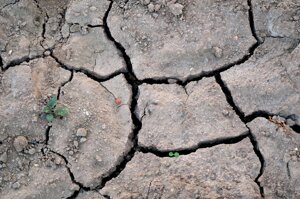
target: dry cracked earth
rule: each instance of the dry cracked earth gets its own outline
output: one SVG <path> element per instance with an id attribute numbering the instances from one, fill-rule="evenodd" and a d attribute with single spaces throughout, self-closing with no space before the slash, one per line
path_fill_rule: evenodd
<path id="1" fill-rule="evenodd" d="M 193 199 L 233 199 L 237 198 L 300 199 L 300 0 L 136 0 L 0 0 L 0 199 L 7 199 L 144 199 L 148 198 Z M 42 111 L 49 98 L 54 95 L 69 109 L 69 115 L 49 123 L 42 117 Z M 179 157 L 170 157 L 171 153 L 178 153 Z"/>

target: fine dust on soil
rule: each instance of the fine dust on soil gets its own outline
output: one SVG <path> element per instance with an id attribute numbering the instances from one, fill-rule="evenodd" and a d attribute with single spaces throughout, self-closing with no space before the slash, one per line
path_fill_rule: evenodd
<path id="1" fill-rule="evenodd" d="M 268 199 L 281 198 L 300 199 L 300 63 L 300 4 L 299 0 L 124 0 L 0 0 L 0 199 L 60 199 L 75 198 L 82 199 L 177 198 L 181 199 L 228 198 L 264 198 Z M 59 105 L 64 104 L 69 110 L 69 115 L 49 123 L 44 119 L 43 108 L 51 96 L 57 96 Z"/>

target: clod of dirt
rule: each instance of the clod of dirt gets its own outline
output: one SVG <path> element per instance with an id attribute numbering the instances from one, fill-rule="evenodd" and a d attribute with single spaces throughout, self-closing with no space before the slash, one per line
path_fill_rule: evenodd
<path id="1" fill-rule="evenodd" d="M 23 0 L 21 1 L 16 1 L 16 3 L 7 4 L 0 12 L 0 36 L 0 50 L 3 61 L 4 69 L 11 62 L 14 60 L 19 60 L 23 58 L 29 58 L 43 53 L 43 49 L 40 43 L 42 40 L 43 24 L 45 20 L 45 15 L 43 14 L 32 0 Z M 3 0 L 0 4 L 1 8 Z"/>
<path id="2" fill-rule="evenodd" d="M 182 4 L 178 3 L 169 3 L 168 6 L 172 13 L 173 14 L 176 16 L 180 15 L 184 12 L 183 11 L 184 6 Z"/>
<path id="3" fill-rule="evenodd" d="M 299 9 L 300 5 L 300 0 L 287 0 L 283 1 L 279 0 L 252 0 L 254 17 L 254 21 L 256 29 L 258 36 L 263 37 L 269 36 L 274 37 L 284 37 L 296 39 L 300 39 L 300 13 Z"/>
<path id="4" fill-rule="evenodd" d="M 87 135 L 87 130 L 84 128 L 79 128 L 77 131 L 76 135 L 79 137 L 86 137 Z"/>
<path id="5" fill-rule="evenodd" d="M 157 0 L 157 5 L 161 5 L 160 9 L 155 10 L 156 1 L 149 4 L 147 6 L 134 0 L 126 1 L 126 9 L 122 6 L 122 2 L 115 1 L 108 16 L 107 23 L 113 38 L 123 46 L 131 60 L 133 69 L 139 79 L 163 77 L 176 78 L 184 80 L 189 76 L 221 68 L 227 64 L 232 63 L 246 56 L 250 47 L 257 42 L 252 36 L 248 18 L 248 8 L 247 1 L 241 0 L 230 2 L 226 1 L 210 0 L 194 1 L 196 0 L 184 0 L 177 2 L 162 3 Z M 213 48 L 216 46 L 223 50 L 221 58 L 216 57 Z"/>
<path id="6" fill-rule="evenodd" d="M 222 73 L 221 76 L 223 80 L 229 89 L 236 104 L 246 116 L 256 111 L 265 111 L 275 114 L 287 116 L 293 116 L 293 119 L 299 126 L 300 122 L 300 77 L 300 69 L 299 65 L 300 53 L 300 44 L 294 49 L 294 40 L 267 38 L 264 43 L 257 50 L 251 59 L 237 67 L 232 68 Z"/>
<path id="7" fill-rule="evenodd" d="M 66 65 L 74 67 L 76 69 L 84 69 L 101 76 L 107 76 L 111 74 L 120 70 L 125 70 L 125 64 L 123 59 L 120 55 L 112 42 L 108 40 L 104 32 L 103 28 L 98 27 L 96 28 L 88 28 L 88 33 L 83 36 L 81 32 L 70 33 L 68 40 L 64 43 L 58 46 L 53 52 L 54 56 L 58 58 L 60 61 Z"/>
<path id="8" fill-rule="evenodd" d="M 248 131 L 246 127 L 234 112 L 232 108 L 227 104 L 225 96 L 219 86 L 213 78 L 205 78 L 197 82 L 192 82 L 186 86 L 186 93 L 183 87 L 175 84 L 155 85 L 144 85 L 140 86 L 140 95 L 138 101 L 138 108 L 137 112 L 142 122 L 142 128 L 139 133 L 139 144 L 145 146 L 153 146 L 163 150 L 169 150 L 181 148 L 188 148 L 196 145 L 200 142 L 223 138 L 238 136 Z"/>
<path id="9" fill-rule="evenodd" d="M 16 151 L 19 152 L 23 151 L 27 146 L 28 145 L 28 141 L 26 137 L 22 136 L 17 136 L 14 140 L 13 145 Z"/>
<path id="10" fill-rule="evenodd" d="M 184 156 L 180 156 L 176 158 L 161 158 L 151 154 L 137 153 L 122 172 L 120 175 L 108 182 L 104 188 L 99 191 L 104 195 L 108 195 L 112 198 L 219 198 L 260 198 L 259 189 L 254 181 L 255 178 L 258 174 L 260 163 L 251 146 L 249 139 L 246 139 L 236 144 L 230 145 L 221 145 L 210 148 L 200 149 L 194 153 Z"/>
<path id="11" fill-rule="evenodd" d="M 264 189 L 265 198 L 286 198 L 295 199 L 300 198 L 300 194 L 299 190 L 300 186 L 300 150 L 299 146 L 300 140 L 300 136 L 288 127 L 281 127 L 264 118 L 258 118 L 247 124 L 250 128 L 255 137 L 259 148 L 263 156 L 265 163 L 265 168 L 263 173 L 259 180 Z"/>
<path id="12" fill-rule="evenodd" d="M 117 165 L 131 143 L 128 139 L 128 137 L 132 130 L 131 114 L 129 109 L 129 105 L 131 97 L 131 89 L 122 75 L 117 76 L 105 82 L 101 83 L 95 81 L 80 73 L 75 73 L 72 81 L 66 84 L 61 90 L 64 94 L 60 99 L 62 103 L 67 104 L 70 110 L 70 115 L 62 120 L 55 120 L 50 131 L 49 146 L 52 150 L 56 151 L 63 155 L 68 159 L 72 173 L 77 181 L 88 187 L 94 187 L 101 183 L 101 178 L 110 171 Z M 88 137 L 78 137 L 77 133 L 78 128 L 83 128 L 88 129 Z M 120 96 L 123 101 L 123 106 L 116 106 L 115 101 L 115 96 Z"/>

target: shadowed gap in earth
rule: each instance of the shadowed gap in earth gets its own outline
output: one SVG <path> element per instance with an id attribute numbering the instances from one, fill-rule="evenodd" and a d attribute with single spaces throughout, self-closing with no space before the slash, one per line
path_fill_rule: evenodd
<path id="1" fill-rule="evenodd" d="M 105 33 L 109 40 L 110 40 L 114 43 L 116 47 L 122 54 L 126 64 L 127 72 L 123 73 L 127 81 L 132 87 L 132 100 L 130 108 L 133 122 L 134 126 L 131 136 L 132 146 L 127 153 L 123 158 L 112 172 L 102 179 L 102 183 L 92 190 L 98 190 L 104 187 L 107 182 L 114 178 L 118 176 L 121 171 L 125 168 L 128 162 L 132 159 L 134 155 L 137 150 L 145 152 L 146 148 L 138 147 L 137 142 L 137 137 L 138 133 L 142 126 L 141 121 L 137 117 L 135 113 L 135 109 L 137 105 L 138 91 L 138 85 L 143 83 L 156 84 L 154 83 L 163 84 L 169 84 L 168 80 L 177 78 L 166 78 L 152 79 L 154 78 L 139 81 L 133 71 L 132 64 L 130 58 L 127 54 L 125 49 L 122 44 L 116 41 L 112 36 L 107 23 L 107 19 L 110 11 L 114 2 L 112 0 L 108 9 L 105 14 L 103 21 Z M 249 6 L 249 21 L 252 33 L 252 35 L 256 38 L 257 42 L 249 49 L 249 53 L 239 60 L 233 63 L 228 64 L 223 67 L 214 71 L 207 72 L 192 76 L 188 77 L 186 81 L 177 81 L 176 83 L 183 86 L 187 84 L 192 81 L 197 81 L 205 77 L 219 76 L 220 78 L 220 73 L 234 66 L 239 65 L 247 61 L 253 54 L 255 50 L 258 46 L 262 44 L 256 35 L 254 25 L 252 10 L 251 1 L 247 1 Z M 234 138 L 224 139 L 215 140 L 214 142 L 210 142 L 199 144 L 202 148 L 224 143 L 225 144 L 236 143 L 240 141 L 246 137 L 250 138 L 253 145 L 254 150 L 260 160 L 261 164 L 260 174 L 258 176 L 255 181 L 259 187 L 261 192 L 261 196 L 264 197 L 263 189 L 257 180 L 262 174 L 263 170 L 264 160 L 262 155 L 257 147 L 257 142 L 253 137 L 250 131 L 249 132 L 240 136 Z M 231 104 L 234 109 L 243 122 L 245 121 L 245 118 L 239 110 L 235 105 L 232 100 Z M 180 151 L 183 153 L 190 154 L 194 149 L 187 149 Z M 167 152 L 162 152 L 156 151 L 156 154 L 165 156 Z M 224 92 L 225 96 L 228 95 Z"/>
<path id="2" fill-rule="evenodd" d="M 190 76 L 184 81 L 174 78 L 153 78 L 141 80 L 138 80 L 133 70 L 130 58 L 127 54 L 125 48 L 113 38 L 107 24 L 108 15 L 114 2 L 112 0 L 104 17 L 104 30 L 108 39 L 112 41 L 121 53 L 126 63 L 127 72 L 119 71 L 117 73 L 105 78 L 101 77 L 100 78 L 86 70 L 81 69 L 75 70 L 71 67 L 60 63 L 58 59 L 51 55 L 57 62 L 61 64 L 63 68 L 77 72 L 82 72 L 95 81 L 102 82 L 123 73 L 127 81 L 132 87 L 132 100 L 130 108 L 134 127 L 129 139 L 132 143 L 132 146 L 127 153 L 112 172 L 108 174 L 103 179 L 100 185 L 97 186 L 94 190 L 98 190 L 104 187 L 107 182 L 118 175 L 125 168 L 127 163 L 132 159 L 136 151 L 147 153 L 149 152 L 159 156 L 160 157 L 164 157 L 167 155 L 167 151 L 159 151 L 154 148 L 141 147 L 137 145 L 137 135 L 142 126 L 141 123 L 135 114 L 135 109 L 137 105 L 138 91 L 138 86 L 143 83 L 152 84 L 171 84 L 168 80 L 172 79 L 176 80 L 176 83 L 182 86 L 186 86 L 189 82 L 201 80 L 204 77 L 215 77 L 218 84 L 220 85 L 228 103 L 229 103 L 236 113 L 245 124 L 253 120 L 258 117 L 268 118 L 275 115 L 264 111 L 257 111 L 245 117 L 245 115 L 235 104 L 230 91 L 222 80 L 220 74 L 221 72 L 225 71 L 234 66 L 239 65 L 247 61 L 253 54 L 256 48 L 263 43 L 256 34 L 253 16 L 251 0 L 247 1 L 249 8 L 249 22 L 253 36 L 258 41 L 249 49 L 249 53 L 239 60 L 233 63 L 230 63 L 214 71 L 203 72 L 199 74 Z M 247 133 L 237 137 L 204 142 L 199 144 L 198 148 L 212 147 L 212 146 L 220 144 L 231 144 L 236 143 L 242 140 L 246 137 L 249 137 L 253 146 L 254 151 L 258 157 L 261 163 L 260 174 L 256 177 L 255 181 L 259 187 L 261 192 L 261 196 L 264 197 L 264 191 L 258 180 L 261 175 L 263 174 L 265 163 L 263 156 L 258 147 L 258 143 L 250 130 Z M 193 148 L 179 150 L 182 154 L 186 155 L 193 152 Z M 299 133 L 299 126 L 295 125 L 291 127 L 292 129 Z M 76 198 L 79 192 L 78 190 L 69 198 Z M 87 191 L 93 189 L 80 187 L 82 191 Z M 70 170 L 69 170 L 71 178 L 74 177 Z"/>
<path id="3" fill-rule="evenodd" d="M 221 78 L 220 74 L 217 74 L 215 77 L 217 83 L 218 83 L 222 90 L 225 96 L 228 103 L 239 117 L 241 121 L 245 124 L 249 131 L 249 135 L 248 136 L 251 141 L 255 153 L 259 159 L 261 164 L 260 171 L 258 175 L 255 179 L 255 182 L 258 186 L 260 190 L 261 197 L 264 198 L 264 191 L 263 187 L 258 180 L 262 175 L 264 171 L 265 165 L 265 161 L 263 156 L 259 149 L 257 141 L 252 133 L 249 128 L 248 128 L 246 119 L 244 115 L 245 115 L 236 104 L 235 104 L 230 91 Z M 258 111 L 256 116 L 259 117 L 261 116 Z M 264 116 L 264 113 L 262 113 L 262 116 Z"/>
<path id="4" fill-rule="evenodd" d="M 190 147 L 186 148 L 182 148 L 169 150 L 160 150 L 153 146 L 139 146 L 137 147 L 137 151 L 144 153 L 151 153 L 159 157 L 169 157 L 169 152 L 177 152 L 181 155 L 188 155 L 195 152 L 199 149 L 206 148 L 208 148 L 223 144 L 235 144 L 241 141 L 250 135 L 249 131 L 238 136 L 225 138 L 216 138 L 216 139 L 199 142 L 197 145 Z"/>

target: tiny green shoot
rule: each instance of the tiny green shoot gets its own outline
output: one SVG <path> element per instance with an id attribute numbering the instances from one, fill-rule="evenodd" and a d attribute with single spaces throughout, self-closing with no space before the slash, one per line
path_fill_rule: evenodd
<path id="1" fill-rule="evenodd" d="M 44 108 L 43 107 L 43 112 L 46 116 L 45 115 L 46 120 L 50 123 L 51 122 L 56 118 L 59 117 L 63 117 L 67 116 L 69 111 L 68 111 L 67 107 L 62 105 L 58 105 L 57 97 L 56 96 L 52 96 L 48 101 Z"/>

